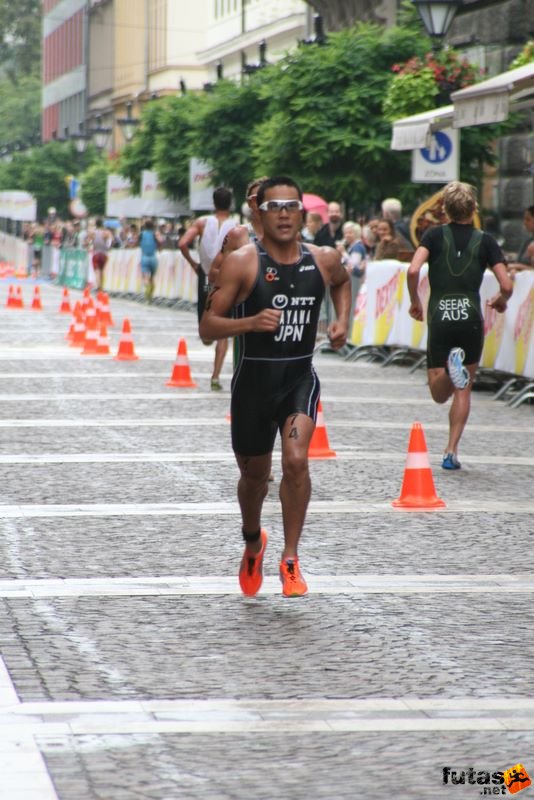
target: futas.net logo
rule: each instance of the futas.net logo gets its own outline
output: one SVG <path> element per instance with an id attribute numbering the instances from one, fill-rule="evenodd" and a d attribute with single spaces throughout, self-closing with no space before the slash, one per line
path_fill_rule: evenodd
<path id="1" fill-rule="evenodd" d="M 485 770 L 475 770 L 472 766 L 466 770 L 455 770 L 450 767 L 443 767 L 443 783 L 450 785 L 470 785 L 478 787 L 480 796 L 495 796 L 519 793 L 533 784 L 527 771 L 523 765 L 519 763 L 507 770 L 490 772 Z"/>

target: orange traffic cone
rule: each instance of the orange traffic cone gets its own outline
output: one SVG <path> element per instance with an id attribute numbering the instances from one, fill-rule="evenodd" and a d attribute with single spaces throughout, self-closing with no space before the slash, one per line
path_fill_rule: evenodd
<path id="1" fill-rule="evenodd" d="M 71 335 L 69 344 L 73 347 L 84 347 L 86 331 L 85 320 L 83 312 L 81 308 L 81 304 L 77 301 L 75 308 L 75 320 Z"/>
<path id="2" fill-rule="evenodd" d="M 308 458 L 331 458 L 336 457 L 336 452 L 330 449 L 327 433 L 324 423 L 323 413 L 321 401 L 319 399 L 316 426 L 310 444 L 308 454 Z"/>
<path id="3" fill-rule="evenodd" d="M 83 291 L 83 293 L 81 303 L 82 310 L 85 314 L 87 308 L 92 301 L 92 299 L 90 294 L 90 290 L 87 286 Z"/>
<path id="4" fill-rule="evenodd" d="M 9 287 L 7 300 L 6 303 L 6 308 L 11 308 L 15 307 L 15 292 L 14 287 L 15 286 L 11 285 Z"/>
<path id="5" fill-rule="evenodd" d="M 36 285 L 34 291 L 34 295 L 32 301 L 31 308 L 32 310 L 41 311 L 43 310 L 40 294 L 40 290 L 38 285 Z"/>
<path id="6" fill-rule="evenodd" d="M 100 318 L 103 323 L 108 327 L 113 327 L 115 323 L 112 318 L 110 306 L 109 301 L 109 296 L 105 292 L 101 292 L 101 303 Z"/>
<path id="7" fill-rule="evenodd" d="M 186 388 L 193 388 L 198 386 L 192 379 L 187 356 L 187 348 L 185 339 L 181 338 L 179 342 L 176 359 L 171 377 L 166 383 L 167 386 L 170 386 Z"/>
<path id="8" fill-rule="evenodd" d="M 106 355 L 110 354 L 109 338 L 108 337 L 107 328 L 105 324 L 101 322 L 97 341 L 96 352 L 100 355 Z"/>
<path id="9" fill-rule="evenodd" d="M 391 503 L 395 508 L 422 509 L 442 508 L 446 505 L 444 501 L 437 497 L 435 490 L 424 433 L 420 423 L 415 422 L 412 427 L 407 456 L 403 483 L 400 497 Z"/>
<path id="10" fill-rule="evenodd" d="M 59 313 L 72 313 L 69 297 L 68 288 L 63 289 L 62 301 L 59 309 Z"/>
<path id="11" fill-rule="evenodd" d="M 131 328 L 129 320 L 125 319 L 123 323 L 122 331 L 118 349 L 116 356 L 113 358 L 116 360 L 136 360 L 139 358 L 135 353 L 133 339 L 131 333 Z"/>
<path id="12" fill-rule="evenodd" d="M 20 286 L 17 286 L 15 290 L 14 304 L 13 307 L 18 308 L 24 308 L 24 303 L 23 299 L 22 290 Z"/>
<path id="13" fill-rule="evenodd" d="M 74 308 L 72 312 L 72 317 L 70 325 L 67 333 L 64 338 L 71 343 L 74 333 L 75 325 L 77 320 L 77 316 L 80 310 L 80 305 L 79 301 L 77 301 Z"/>
<path id="14" fill-rule="evenodd" d="M 96 311 L 92 302 L 91 302 L 86 311 L 85 324 L 85 338 L 82 353 L 84 355 L 93 355 L 97 353 L 98 331 L 97 324 Z"/>

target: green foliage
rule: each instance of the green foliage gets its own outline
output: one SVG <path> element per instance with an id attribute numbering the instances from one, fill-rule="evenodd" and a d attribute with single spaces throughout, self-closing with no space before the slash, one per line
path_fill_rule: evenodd
<path id="1" fill-rule="evenodd" d="M 27 154 L 14 152 L 10 161 L 0 161 L 0 191 L 25 190 L 25 186 L 22 182 L 27 159 Z"/>
<path id="2" fill-rule="evenodd" d="M 395 28 L 387 30 L 371 24 L 362 25 L 328 36 L 328 43 L 322 47 L 304 47 L 279 65 L 277 71 L 263 87 L 263 97 L 268 101 L 267 112 L 254 130 L 252 145 L 257 174 L 287 172 L 297 178 L 306 190 L 349 202 L 353 206 L 374 203 L 408 179 L 407 162 L 390 151 L 391 128 L 382 115 L 382 98 L 392 77 L 391 68 L 401 55 L 408 57 L 421 49 L 420 37 L 412 31 Z"/>
<path id="3" fill-rule="evenodd" d="M 50 142 L 43 146 L 33 149 L 22 154 L 16 153 L 11 162 L 0 164 L 0 190 L 24 190 L 34 195 L 37 201 L 38 218 L 43 218 L 49 206 L 55 206 L 59 217 L 69 218 L 69 201 L 68 176 L 78 174 L 80 169 L 92 163 L 96 156 L 94 148 L 90 148 L 81 157 L 71 143 Z"/>
<path id="4" fill-rule="evenodd" d="M 402 0 L 397 15 L 397 24 L 400 28 L 413 31 L 417 34 L 427 35 L 416 7 L 411 0 Z"/>
<path id="5" fill-rule="evenodd" d="M 141 116 L 141 123 L 132 140 L 121 152 L 117 166 L 118 172 L 131 181 L 133 193 L 139 194 L 141 189 L 141 179 L 142 171 L 154 169 L 156 157 L 156 143 L 159 134 L 163 131 L 168 107 L 170 103 L 170 98 L 163 99 L 149 103 L 144 107 Z"/>
<path id="6" fill-rule="evenodd" d="M 389 86 L 384 99 L 383 107 L 386 118 L 392 122 L 404 116 L 408 116 L 450 103 L 450 93 L 475 83 L 481 73 L 467 59 L 461 58 L 451 47 L 437 53 L 427 52 L 423 58 L 414 56 L 404 63 L 396 64 L 392 68 L 395 75 Z"/>
<path id="7" fill-rule="evenodd" d="M 32 141 L 36 141 L 40 138 L 41 100 L 41 84 L 39 76 L 27 75 L 20 77 L 16 85 L 6 78 L 0 81 L 0 107 L 2 111 L 0 118 L 0 145 L 5 144 L 26 143 Z"/>
<path id="8" fill-rule="evenodd" d="M 80 179 L 81 185 L 81 198 L 87 209 L 89 215 L 100 216 L 104 216 L 106 212 L 106 202 L 107 178 L 109 171 L 108 163 L 105 158 L 101 157 L 94 161 L 82 175 Z"/>
<path id="9" fill-rule="evenodd" d="M 439 92 L 433 71 L 428 68 L 422 68 L 419 73 L 407 72 L 397 75 L 391 83 L 384 99 L 383 108 L 385 118 L 391 122 L 404 117 L 419 113 L 422 110 L 426 110 L 435 106 L 435 99 Z"/>
<path id="10" fill-rule="evenodd" d="M 530 63 L 534 61 L 534 40 L 529 40 L 524 46 L 522 50 L 519 54 L 510 65 L 509 68 L 511 70 L 525 65 Z"/>
<path id="11" fill-rule="evenodd" d="M 189 190 L 189 161 L 192 156 L 202 157 L 195 145 L 195 137 L 197 121 L 205 105 L 210 100 L 207 93 L 196 94 L 188 93 L 182 96 L 169 98 L 161 129 L 157 137 L 154 150 L 155 156 L 154 167 L 158 174 L 161 183 L 169 196 L 175 199 L 181 199 L 188 198 Z M 217 135 L 215 128 L 213 135 Z"/>
<path id="12" fill-rule="evenodd" d="M 473 84 L 481 77 L 480 71 L 450 47 L 438 53 L 427 52 L 424 58 L 414 56 L 404 63 L 395 64 L 393 68 L 395 75 L 390 83 L 383 102 L 384 115 L 391 122 L 401 118 L 433 109 L 450 103 L 450 93 Z M 495 165 L 496 156 L 492 145 L 495 139 L 509 128 L 510 124 L 505 123 L 500 125 L 461 128 L 460 169 L 461 178 L 477 186 L 481 183 L 484 165 Z"/>
<path id="13" fill-rule="evenodd" d="M 31 75 L 38 77 L 40 73 L 41 31 L 41 0 L 19 0 L 15 3 L 11 0 L 0 0 L 0 63 L 13 83 L 18 83 L 21 76 Z"/>
<path id="14" fill-rule="evenodd" d="M 402 11 L 407 27 L 385 28 L 365 22 L 329 35 L 324 46 L 303 46 L 276 63 L 247 77 L 243 83 L 220 81 L 208 92 L 191 93 L 154 102 L 143 115 L 142 123 L 120 160 L 120 171 L 138 188 L 142 169 L 154 168 L 169 196 L 178 199 L 188 198 L 190 158 L 194 156 L 209 163 L 214 172 L 214 183 L 231 186 L 239 202 L 248 181 L 260 174 L 288 174 L 298 179 L 304 190 L 346 202 L 356 213 L 372 211 L 386 195 L 395 195 L 406 201 L 422 190 L 410 182 L 410 154 L 390 150 L 391 120 L 439 106 L 449 92 L 477 79 L 476 69 L 450 49 L 437 55 L 428 52 L 430 44 L 410 3 L 404 2 Z M 462 177 L 477 183 L 482 164 L 495 160 L 490 141 L 497 129 L 493 128 L 462 132 Z"/>
<path id="15" fill-rule="evenodd" d="M 214 172 L 213 182 L 217 185 L 231 186 L 239 205 L 244 199 L 247 184 L 253 176 L 254 166 L 251 149 L 251 139 L 255 124 L 263 116 L 267 101 L 262 96 L 262 88 L 277 72 L 276 68 L 269 68 L 260 71 L 242 86 L 231 81 L 219 81 L 210 93 L 208 101 L 204 103 L 195 126 L 195 135 L 194 142 L 195 154 L 212 165 Z"/>

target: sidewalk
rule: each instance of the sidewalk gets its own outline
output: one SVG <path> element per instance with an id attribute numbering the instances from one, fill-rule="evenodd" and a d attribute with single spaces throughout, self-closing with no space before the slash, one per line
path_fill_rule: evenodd
<path id="1" fill-rule="evenodd" d="M 209 392 L 213 351 L 198 340 L 195 314 L 112 299 L 111 357 L 83 356 L 65 343 L 70 317 L 59 313 L 61 288 L 42 286 L 43 313 L 29 311 L 32 287 L 23 285 L 26 309 L 6 309 L 7 283 L 0 282 L 0 462 L 3 468 L 0 527 L 0 800 L 313 800 L 475 798 L 504 788 L 493 775 L 522 763 L 534 781 L 533 601 L 534 407 L 509 408 L 486 392 L 474 392 L 472 413 L 461 451 L 462 471 L 450 474 L 440 468 L 449 409 L 431 403 L 423 370 L 412 375 L 402 366 L 344 362 L 334 354 L 317 354 L 325 424 L 336 459 L 311 461 L 313 492 L 301 548 L 301 563 L 311 588 L 308 597 L 290 600 L 282 598 L 276 570 L 283 535 L 278 497 L 279 452 L 275 456 L 263 522 L 270 532 L 263 589 L 255 599 L 240 596 L 236 573 L 242 549 L 236 492 L 237 470 L 230 447 L 229 412 L 230 356 L 222 378 L 224 392 Z M 433 512 L 399 512 L 390 505 L 400 492 L 412 422 L 423 424 L 437 494 L 447 507 Z M 166 388 L 180 337 L 186 339 L 195 389 Z M 123 318 L 130 318 L 138 361 L 114 361 Z M 518 795 L 534 798 L 534 785 Z"/>

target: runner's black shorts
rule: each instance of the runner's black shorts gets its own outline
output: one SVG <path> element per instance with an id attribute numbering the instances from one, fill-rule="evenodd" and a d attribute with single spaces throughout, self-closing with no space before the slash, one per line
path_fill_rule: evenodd
<path id="1" fill-rule="evenodd" d="M 297 361 L 256 361 L 244 359 L 236 371 L 232 381 L 231 421 L 232 437 L 232 446 L 235 453 L 242 456 L 261 456 L 272 452 L 277 432 L 282 430 L 287 418 L 296 413 L 303 413 L 310 417 L 315 424 L 320 393 L 320 382 L 310 362 L 306 360 L 304 365 L 299 365 Z"/>
<path id="2" fill-rule="evenodd" d="M 427 368 L 445 367 L 450 350 L 457 347 L 463 348 L 465 354 L 464 365 L 478 364 L 481 357 L 484 341 L 484 324 L 482 320 L 462 324 L 457 323 L 453 325 L 429 324 L 428 329 L 427 356 Z"/>

